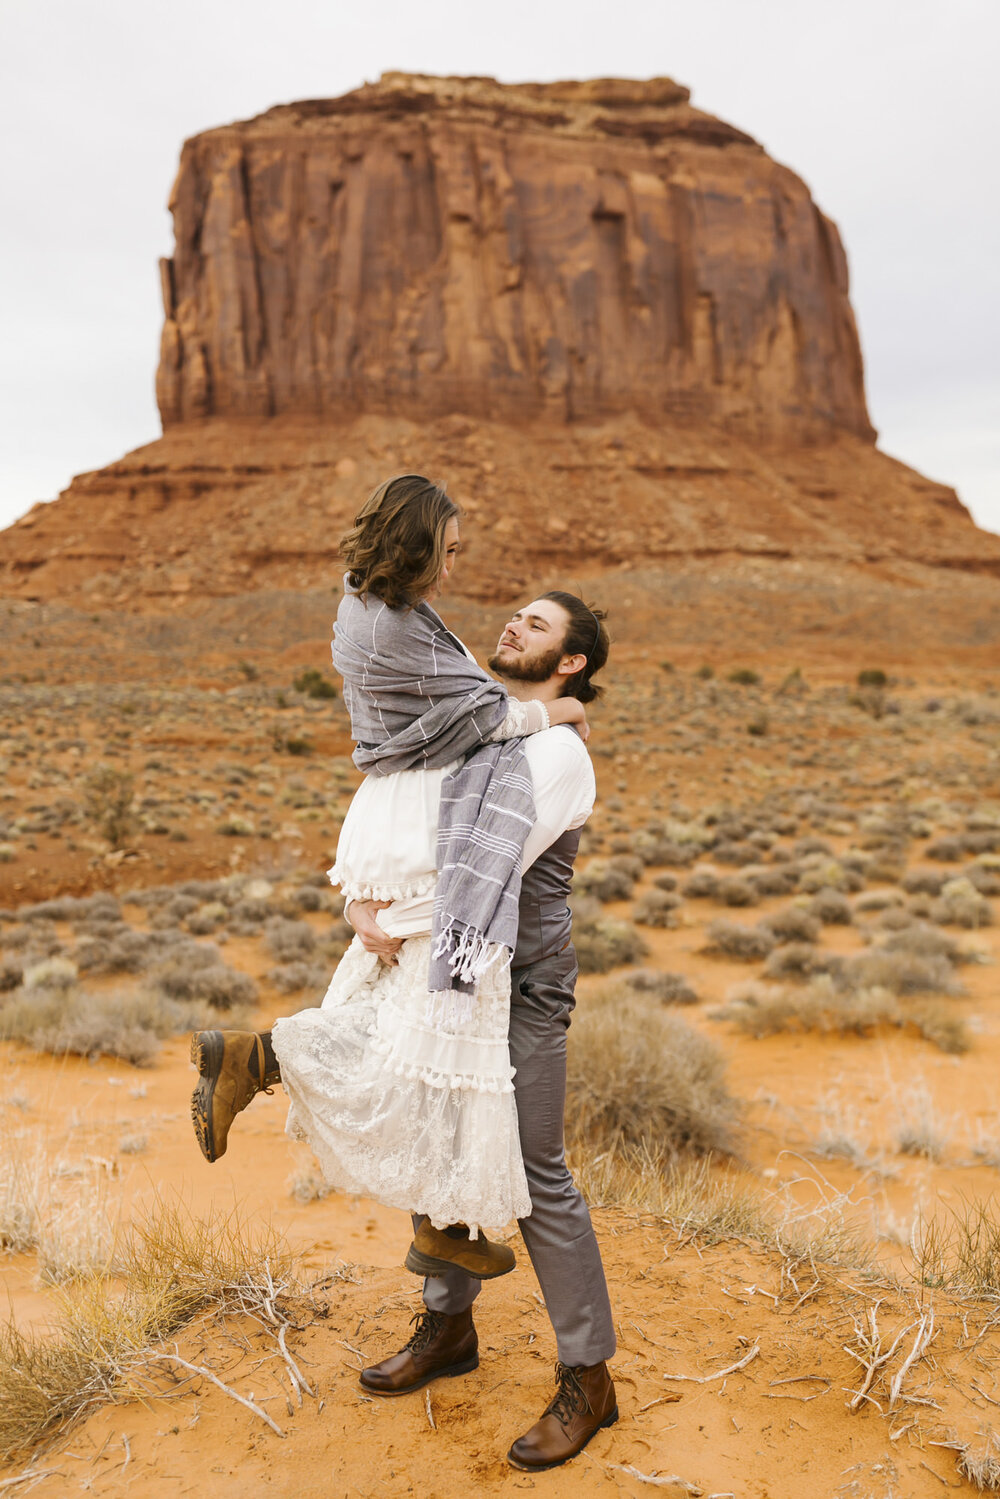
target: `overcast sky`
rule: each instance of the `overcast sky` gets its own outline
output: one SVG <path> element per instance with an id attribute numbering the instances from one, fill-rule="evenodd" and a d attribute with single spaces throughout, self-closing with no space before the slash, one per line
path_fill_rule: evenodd
<path id="1" fill-rule="evenodd" d="M 166 202 L 184 137 L 293 99 L 338 95 L 387 70 L 490 74 L 505 80 L 668 75 L 692 87 L 694 103 L 748 131 L 805 179 L 821 208 L 838 222 L 848 251 L 868 380 L 870 409 L 884 449 L 956 488 L 981 525 L 1000 532 L 1000 254 L 996 78 L 1000 17 L 997 0 L 634 0 L 511 0 L 487 6 L 468 0 L 141 0 L 5 0 L 0 11 L 0 127 L 4 144 L 0 286 L 0 527 L 64 487 L 75 472 L 103 465 L 160 433 L 153 389 L 161 317 L 156 260 L 173 248 Z"/>

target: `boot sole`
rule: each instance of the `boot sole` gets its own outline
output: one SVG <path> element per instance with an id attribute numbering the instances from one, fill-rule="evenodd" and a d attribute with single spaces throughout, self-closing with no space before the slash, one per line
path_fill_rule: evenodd
<path id="1" fill-rule="evenodd" d="M 480 1280 L 490 1280 L 511 1272 L 515 1268 L 516 1264 L 493 1271 L 479 1272 L 470 1271 L 456 1261 L 429 1256 L 418 1250 L 411 1244 L 404 1261 L 405 1267 L 417 1276 L 435 1278 L 443 1276 L 454 1270 L 458 1269 Z"/>
<path id="2" fill-rule="evenodd" d="M 224 1039 L 220 1031 L 199 1031 L 192 1036 L 190 1048 L 190 1059 L 198 1071 L 199 1078 L 192 1095 L 191 1106 L 191 1117 L 199 1147 L 206 1160 L 213 1164 L 224 1152 L 224 1148 L 216 1154 L 213 1141 L 212 1114 L 214 1090 L 221 1068 L 224 1052 Z"/>
<path id="3" fill-rule="evenodd" d="M 619 1417 L 619 1412 L 617 1404 L 613 1410 L 595 1429 L 581 1446 L 567 1456 L 545 1464 L 529 1464 L 520 1462 L 513 1456 L 510 1450 L 507 1455 L 507 1460 L 511 1467 L 519 1471 L 534 1473 L 548 1471 L 562 1465 L 581 1453 L 598 1431 L 605 1429 L 616 1423 Z"/>
<path id="4" fill-rule="evenodd" d="M 424 1378 L 403 1388 L 395 1389 L 384 1389 L 366 1384 L 362 1374 L 358 1382 L 367 1393 L 385 1397 L 397 1397 L 417 1391 L 433 1381 L 440 1378 L 459 1376 L 473 1371 L 479 1367 L 479 1358 L 478 1353 L 468 1360 L 430 1372 Z"/>

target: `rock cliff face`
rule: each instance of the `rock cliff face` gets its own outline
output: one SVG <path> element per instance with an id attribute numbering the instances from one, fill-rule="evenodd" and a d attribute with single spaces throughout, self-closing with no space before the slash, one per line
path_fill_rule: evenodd
<path id="1" fill-rule="evenodd" d="M 167 315 L 158 380 L 163 438 L 76 480 L 56 504 L 38 506 L 0 537 L 0 596 L 152 611 L 255 590 L 325 590 L 339 582 L 338 539 L 375 483 L 407 469 L 443 479 L 464 509 L 463 562 L 454 588 L 486 604 L 523 596 L 524 589 L 646 567 L 668 588 L 681 569 L 709 567 L 717 580 L 751 565 L 772 569 L 776 602 L 801 564 L 825 580 L 896 569 L 917 590 L 927 568 L 979 573 L 1000 578 L 1000 539 L 978 531 L 954 492 L 878 452 L 872 440 L 841 242 L 800 181 L 739 131 L 692 108 L 686 90 L 668 80 L 503 86 L 488 80 L 390 76 L 341 99 L 281 106 L 251 122 L 208 132 L 186 144 L 173 199 L 178 246 L 163 275 Z M 956 609 L 974 634 L 979 615 L 956 594 Z"/>
<path id="2" fill-rule="evenodd" d="M 251 121 L 205 132 L 186 143 L 172 198 L 177 250 L 162 266 L 165 319 L 157 389 L 164 427 L 200 417 L 381 412 L 426 418 L 457 411 L 491 419 L 597 419 L 629 408 L 648 420 L 722 418 L 749 433 L 817 438 L 839 430 L 871 438 L 845 258 L 836 228 L 816 207 L 802 181 L 740 131 L 691 107 L 688 91 L 668 79 L 504 86 L 490 80 L 391 75 L 341 98 L 280 106 Z"/>

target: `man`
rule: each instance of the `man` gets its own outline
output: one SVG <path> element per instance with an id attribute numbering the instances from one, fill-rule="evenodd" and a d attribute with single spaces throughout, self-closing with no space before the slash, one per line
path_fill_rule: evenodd
<path id="1" fill-rule="evenodd" d="M 518 1469 L 543 1472 L 578 1454 L 598 1429 L 612 1424 L 618 1415 L 613 1382 L 605 1364 L 615 1351 L 615 1336 L 605 1277 L 588 1210 L 566 1167 L 563 1138 L 567 1031 L 573 1006 L 577 971 L 567 902 L 581 829 L 594 804 L 594 772 L 581 738 L 566 726 L 532 735 L 523 742 L 533 780 L 537 821 L 525 846 L 517 944 L 511 967 L 510 1059 L 514 1069 L 520 1141 L 533 1211 L 519 1223 L 557 1337 L 557 1393 L 537 1423 L 511 1446 L 507 1459 Z M 552 591 L 516 612 L 505 628 L 489 665 L 514 697 L 550 702 L 570 693 L 586 703 L 599 695 L 590 678 L 607 662 L 608 640 L 601 618 L 573 595 Z M 471 1312 L 482 1280 L 444 1261 L 440 1273 L 424 1281 L 424 1308 L 413 1336 L 400 1352 L 361 1373 L 361 1384 L 370 1393 L 394 1397 L 418 1389 L 433 1379 L 467 1372 L 478 1365 L 478 1342 Z M 345 913 L 367 949 L 390 961 L 399 944 L 376 923 L 381 903 L 353 902 Z M 421 920 L 417 902 L 410 902 L 417 931 Z"/>

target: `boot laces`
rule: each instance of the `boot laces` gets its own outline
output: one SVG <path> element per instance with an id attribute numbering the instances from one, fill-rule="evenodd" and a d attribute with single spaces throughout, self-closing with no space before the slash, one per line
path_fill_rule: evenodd
<path id="1" fill-rule="evenodd" d="M 562 1425 L 567 1425 L 572 1415 L 580 1415 L 586 1412 L 592 1413 L 592 1407 L 573 1367 L 560 1363 L 556 1364 L 556 1376 L 559 1386 L 556 1394 L 545 1413 L 553 1415 Z"/>
<path id="2" fill-rule="evenodd" d="M 443 1317 L 441 1313 L 426 1309 L 415 1314 L 410 1320 L 418 1325 L 405 1346 L 417 1353 L 425 1348 L 436 1338 L 443 1324 Z"/>
<path id="3" fill-rule="evenodd" d="M 269 1080 L 266 1064 L 263 1044 L 259 1034 L 255 1033 L 255 1058 L 258 1076 L 258 1091 L 268 1095 L 274 1095 L 274 1082 Z"/>

